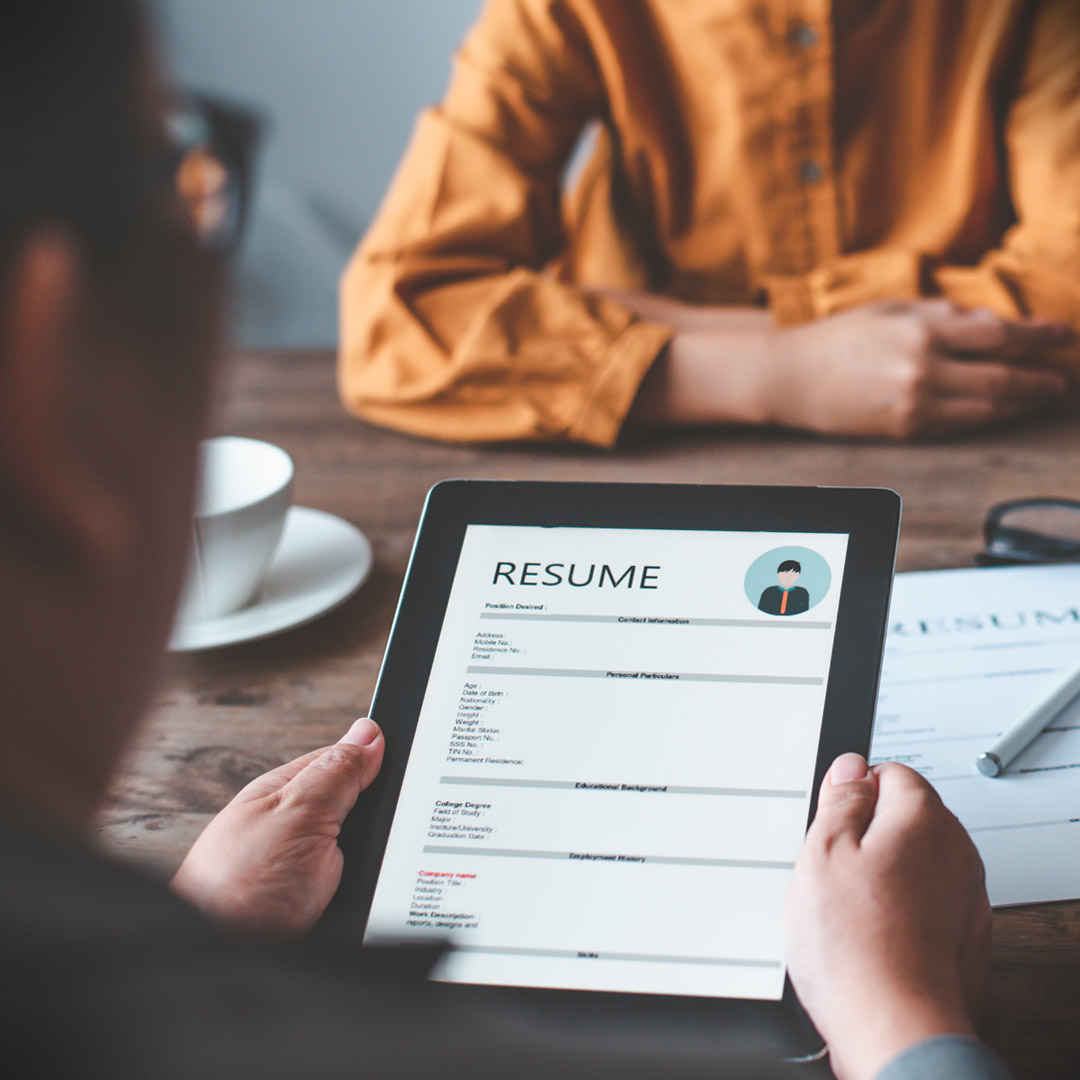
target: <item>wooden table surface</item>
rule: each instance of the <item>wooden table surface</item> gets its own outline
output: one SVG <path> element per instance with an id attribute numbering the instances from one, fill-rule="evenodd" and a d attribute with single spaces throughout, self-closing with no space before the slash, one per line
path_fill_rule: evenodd
<path id="1" fill-rule="evenodd" d="M 330 354 L 242 355 L 228 362 L 213 431 L 267 439 L 284 447 L 296 461 L 296 503 L 329 511 L 361 526 L 373 544 L 376 564 L 371 578 L 355 598 L 314 624 L 265 641 L 212 652 L 170 658 L 158 702 L 119 776 L 100 825 L 103 845 L 168 875 L 206 822 L 253 776 L 314 747 L 333 742 L 369 703 L 425 492 L 436 481 L 450 477 L 892 486 L 905 502 L 899 562 L 900 570 L 969 566 L 987 507 L 1005 498 L 1042 494 L 1080 496 L 1080 426 L 1068 417 L 936 446 L 896 446 L 831 442 L 776 432 L 692 433 L 645 439 L 608 454 L 583 448 L 477 448 L 440 446 L 372 428 L 346 415 L 337 402 Z M 1001 910 L 995 916 L 995 969 L 983 1033 L 1013 1067 L 1019 1079 L 1080 1077 L 1080 901 Z"/>

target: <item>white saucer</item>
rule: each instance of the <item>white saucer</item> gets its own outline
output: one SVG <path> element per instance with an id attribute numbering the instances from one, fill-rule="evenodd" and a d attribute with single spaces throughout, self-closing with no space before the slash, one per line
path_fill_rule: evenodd
<path id="1" fill-rule="evenodd" d="M 365 581 L 373 567 L 370 543 L 359 529 L 334 515 L 309 508 L 295 506 L 289 509 L 282 537 L 258 598 L 245 609 L 222 617 L 175 623 L 169 651 L 180 652 L 204 650 L 264 638 L 307 623 L 345 602 Z"/>

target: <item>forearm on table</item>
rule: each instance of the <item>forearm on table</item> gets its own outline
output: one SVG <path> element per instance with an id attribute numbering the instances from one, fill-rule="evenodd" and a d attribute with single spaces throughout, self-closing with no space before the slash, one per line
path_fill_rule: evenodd
<path id="1" fill-rule="evenodd" d="M 764 377 L 769 369 L 775 325 L 772 315 L 767 309 L 747 306 L 731 307 L 692 305 L 658 294 L 603 290 L 603 295 L 616 300 L 644 319 L 670 325 L 676 332 L 643 381 L 628 419 L 630 426 L 699 425 L 726 423 L 760 424 L 768 420 Z"/>

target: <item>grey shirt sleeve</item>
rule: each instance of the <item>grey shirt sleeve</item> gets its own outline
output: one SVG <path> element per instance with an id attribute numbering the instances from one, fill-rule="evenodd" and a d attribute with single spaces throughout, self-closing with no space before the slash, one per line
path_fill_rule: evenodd
<path id="1" fill-rule="evenodd" d="M 960 1035 L 943 1035 L 924 1040 L 904 1051 L 894 1058 L 878 1073 L 876 1080 L 1012 1080 L 1011 1074 L 999 1057 L 983 1043 L 973 1038 Z"/>

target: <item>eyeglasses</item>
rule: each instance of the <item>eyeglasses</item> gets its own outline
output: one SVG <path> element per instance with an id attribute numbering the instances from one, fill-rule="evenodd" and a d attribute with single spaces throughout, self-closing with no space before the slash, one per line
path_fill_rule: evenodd
<path id="1" fill-rule="evenodd" d="M 1080 562 L 1080 501 L 1056 498 L 1036 498 L 1005 502 L 990 508 L 984 524 L 984 551 L 976 555 L 975 563 L 982 566 L 1027 565 L 1047 563 Z"/>
<path id="2" fill-rule="evenodd" d="M 242 234 L 248 211 L 253 154 L 260 126 L 255 116 L 248 111 L 192 93 L 168 109 L 164 118 L 169 146 L 169 174 L 182 208 L 201 243 L 210 250 L 229 252 L 235 248 Z"/>

